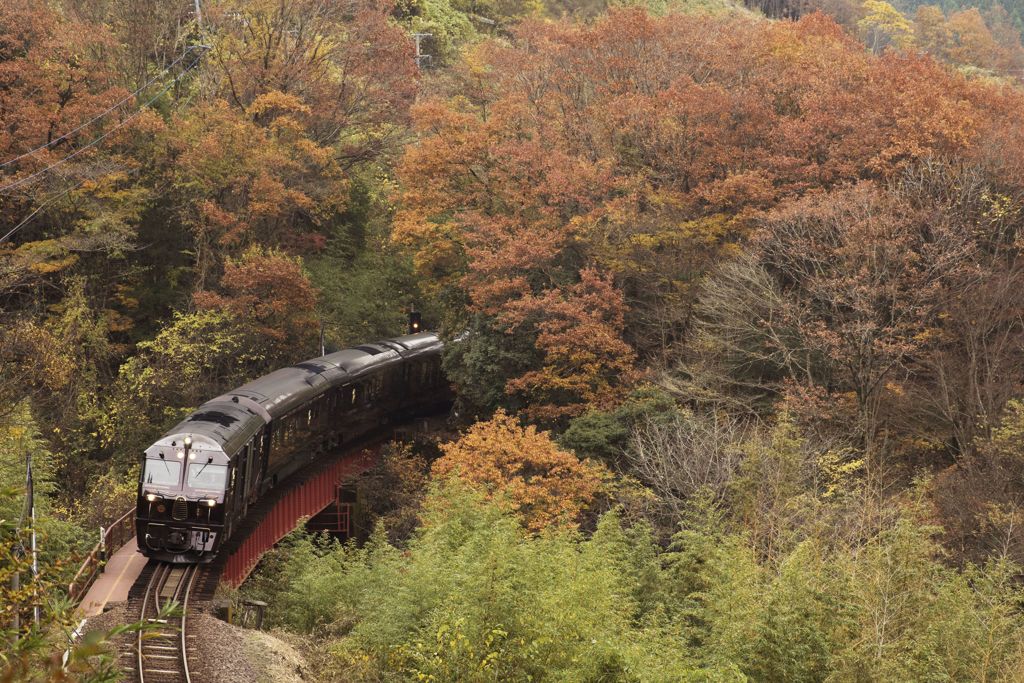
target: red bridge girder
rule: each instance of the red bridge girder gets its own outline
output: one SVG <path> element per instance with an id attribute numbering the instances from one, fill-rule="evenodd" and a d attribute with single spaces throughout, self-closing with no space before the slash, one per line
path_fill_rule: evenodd
<path id="1" fill-rule="evenodd" d="M 281 497 L 272 508 L 264 512 L 256 526 L 224 562 L 219 581 L 237 588 L 249 575 L 263 554 L 294 529 L 302 517 L 312 517 L 336 500 L 338 484 L 370 469 L 376 462 L 378 455 L 377 448 L 369 448 L 339 457 L 336 461 L 326 464 L 323 469 L 296 485 Z"/>

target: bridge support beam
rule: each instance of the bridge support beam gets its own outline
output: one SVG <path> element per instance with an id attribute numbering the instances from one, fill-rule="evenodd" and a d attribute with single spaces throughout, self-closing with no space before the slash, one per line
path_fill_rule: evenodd
<path id="1" fill-rule="evenodd" d="M 250 509 L 250 516 L 255 525 L 244 538 L 233 538 L 228 542 L 233 549 L 224 562 L 220 577 L 221 582 L 233 587 L 241 585 L 255 567 L 262 555 L 296 527 L 302 518 L 314 516 L 337 499 L 338 485 L 346 480 L 351 479 L 371 468 L 377 460 L 379 453 L 376 448 L 368 448 L 338 458 L 292 487 L 279 497 L 273 505 L 266 510 Z"/>

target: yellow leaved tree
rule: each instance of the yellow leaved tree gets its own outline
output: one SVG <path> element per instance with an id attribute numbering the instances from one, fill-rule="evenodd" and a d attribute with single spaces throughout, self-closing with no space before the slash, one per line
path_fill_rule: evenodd
<path id="1" fill-rule="evenodd" d="M 885 0 L 866 0 L 862 6 L 866 14 L 858 23 L 858 27 L 866 43 L 871 49 L 874 54 L 879 54 L 887 47 L 891 46 L 901 50 L 910 47 L 914 41 L 914 34 L 912 22 Z"/>

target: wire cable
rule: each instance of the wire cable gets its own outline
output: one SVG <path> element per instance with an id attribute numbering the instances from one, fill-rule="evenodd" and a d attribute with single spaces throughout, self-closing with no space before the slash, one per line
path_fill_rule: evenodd
<path id="1" fill-rule="evenodd" d="M 0 238 L 0 246 L 8 240 L 19 230 L 23 227 L 37 214 L 43 209 L 72 192 L 78 189 L 87 182 L 94 179 L 95 176 L 83 178 L 76 183 L 68 187 L 64 190 L 56 193 L 43 202 L 17 225 Z M 136 175 L 139 171 L 137 168 L 128 172 L 127 175 Z"/>
<path id="2" fill-rule="evenodd" d="M 51 141 L 28 151 L 0 164 L 1 169 L 20 160 L 33 155 L 42 150 L 55 145 L 103 118 L 130 100 L 134 98 L 161 78 L 180 62 L 194 49 L 209 49 L 208 46 L 202 45 L 188 47 L 180 56 L 145 84 L 106 110 L 70 131 Z"/>
<path id="3" fill-rule="evenodd" d="M 201 58 L 197 57 L 189 66 L 178 75 L 160 91 L 146 102 L 136 111 L 100 136 L 81 148 L 75 151 L 56 162 L 30 175 L 0 187 L 0 194 L 20 186 L 60 166 L 94 146 L 108 137 L 114 132 L 141 114 L 143 110 L 162 96 L 182 77 L 193 69 Z"/>
<path id="4" fill-rule="evenodd" d="M 90 178 L 85 178 L 63 191 L 56 194 L 43 202 L 17 225 L 0 238 L 0 245 L 9 239 L 43 209 L 75 190 L 82 186 Z"/>

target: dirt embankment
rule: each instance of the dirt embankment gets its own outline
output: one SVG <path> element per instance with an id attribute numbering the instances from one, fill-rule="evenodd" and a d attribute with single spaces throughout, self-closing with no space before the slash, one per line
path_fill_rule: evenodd
<path id="1" fill-rule="evenodd" d="M 244 629 L 227 623 L 203 611 L 190 609 L 187 628 L 189 636 L 189 665 L 193 680 L 199 683 L 235 683 L 242 681 L 257 683 L 307 683 L 313 679 L 306 661 L 298 649 L 273 633 Z M 123 605 L 118 605 L 101 615 L 88 620 L 86 631 L 106 630 L 125 622 L 126 617 Z M 122 652 L 132 647 L 129 642 L 114 644 Z M 123 657 L 119 662 L 123 667 L 130 662 Z"/>
<path id="2" fill-rule="evenodd" d="M 193 679 L 205 683 L 234 683 L 238 681 L 252 681 L 256 683 L 302 683 L 312 680 L 305 660 L 297 649 L 272 633 L 241 628 L 226 623 L 208 614 L 198 614 L 189 622 L 188 631 L 196 636 L 193 642 L 194 661 L 190 659 L 190 667 L 194 673 Z"/>

